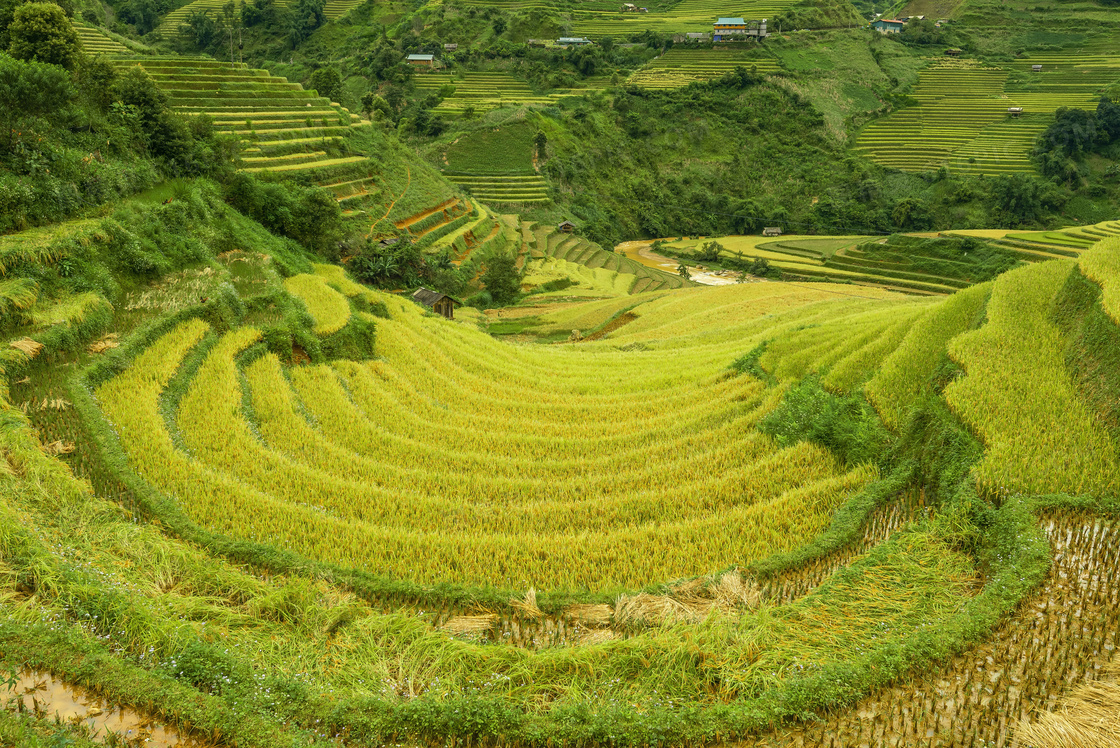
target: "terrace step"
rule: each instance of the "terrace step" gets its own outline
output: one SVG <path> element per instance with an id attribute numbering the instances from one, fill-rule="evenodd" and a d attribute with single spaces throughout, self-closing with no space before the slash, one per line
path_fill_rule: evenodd
<path id="1" fill-rule="evenodd" d="M 337 116 L 331 117 L 282 120 L 278 121 L 242 120 L 213 122 L 215 129 L 232 134 L 236 134 L 246 137 L 251 133 L 255 133 L 259 139 L 273 139 L 272 133 L 282 133 L 278 137 L 283 138 L 287 132 L 313 131 L 317 133 L 326 130 L 349 132 L 352 126 L 346 124 L 329 124 L 325 127 L 320 123 L 324 120 L 337 122 Z M 306 120 L 312 120 L 309 124 Z"/>
<path id="2" fill-rule="evenodd" d="M 336 198 L 340 200 L 356 196 L 364 196 L 370 192 L 362 188 L 368 185 L 374 185 L 377 179 L 370 177 L 321 185 L 319 185 L 332 191 Z"/>
<path id="3" fill-rule="evenodd" d="M 291 154 L 280 156 L 267 156 L 243 158 L 242 161 L 249 166 L 256 168 L 266 168 L 276 166 L 281 166 L 304 163 L 311 161 L 324 159 L 327 155 L 326 151 L 314 151 L 310 152 Z"/>
<path id="4" fill-rule="evenodd" d="M 329 159 L 315 161 L 310 161 L 299 163 L 288 163 L 278 166 L 252 166 L 242 170 L 249 173 L 276 172 L 294 173 L 302 170 L 319 169 L 330 167 L 339 167 L 368 162 L 368 158 L 363 156 Z"/>
<path id="5" fill-rule="evenodd" d="M 210 115 L 214 122 L 215 126 L 222 126 L 245 125 L 246 121 L 251 122 L 253 128 L 275 125 L 282 127 L 290 127 L 292 123 L 309 119 L 318 119 L 335 117 L 339 116 L 337 111 L 330 109 L 295 109 L 287 111 L 273 111 L 263 112 L 257 111 L 219 112 L 215 113 L 207 112 L 190 112 L 200 114 L 205 113 Z"/>
<path id="6" fill-rule="evenodd" d="M 257 143 L 253 146 L 257 151 L 265 155 L 282 151 L 307 147 L 324 147 L 338 145 L 343 141 L 343 136 L 331 136 L 329 137 L 318 137 L 271 141 Z M 243 140 L 242 143 L 252 142 Z"/>
<path id="7" fill-rule="evenodd" d="M 241 135 L 242 142 L 251 142 L 260 144 L 284 142 L 289 143 L 297 141 L 310 141 L 318 139 L 342 137 L 349 133 L 351 128 L 347 126 L 332 126 L 330 127 L 306 127 L 257 131 L 253 131 L 253 137 L 248 137 L 248 131 L 234 133 Z"/>

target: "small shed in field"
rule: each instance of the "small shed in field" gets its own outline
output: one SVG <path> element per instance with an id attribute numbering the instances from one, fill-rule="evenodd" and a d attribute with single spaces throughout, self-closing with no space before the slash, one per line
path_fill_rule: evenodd
<path id="1" fill-rule="evenodd" d="M 407 58 L 408 65 L 419 67 L 426 67 L 430 68 L 434 66 L 434 55 L 430 54 L 409 54 Z"/>
<path id="2" fill-rule="evenodd" d="M 555 41 L 558 46 L 584 46 L 592 44 L 591 39 L 584 37 L 561 37 Z"/>
<path id="3" fill-rule="evenodd" d="M 763 232 L 763 236 L 771 237 L 774 236 L 782 236 L 782 229 L 779 227 L 764 227 Z"/>
<path id="4" fill-rule="evenodd" d="M 1041 72 L 1043 68 L 1044 67 L 1040 64 L 1036 64 L 1032 65 L 1032 71 L 1035 72 Z"/>
<path id="5" fill-rule="evenodd" d="M 431 309 L 436 313 L 448 319 L 453 319 L 454 311 L 454 307 L 462 307 L 462 302 L 446 294 L 444 294 L 421 287 L 413 295 L 413 300 Z"/>
<path id="6" fill-rule="evenodd" d="M 569 220 L 565 220 L 557 225 L 558 230 L 563 233 L 572 233 L 575 228 L 575 224 Z"/>
<path id="7" fill-rule="evenodd" d="M 623 3 L 620 8 L 620 11 L 625 12 L 637 12 L 638 8 L 635 4 L 629 3 Z"/>
<path id="8" fill-rule="evenodd" d="M 945 55 L 954 57 L 958 57 L 962 54 L 962 50 L 958 48 L 952 48 L 945 50 Z"/>
<path id="9" fill-rule="evenodd" d="M 1013 117 L 1017 117 L 1021 115 L 1024 111 L 1023 107 L 1009 107 L 1007 111 L 1009 115 Z"/>
<path id="10" fill-rule="evenodd" d="M 444 43 L 443 47 L 445 51 L 457 51 L 458 43 Z"/>
<path id="11" fill-rule="evenodd" d="M 709 33 L 699 32 L 686 32 L 685 37 L 687 41 L 694 42 L 706 42 L 710 40 L 711 36 Z"/>

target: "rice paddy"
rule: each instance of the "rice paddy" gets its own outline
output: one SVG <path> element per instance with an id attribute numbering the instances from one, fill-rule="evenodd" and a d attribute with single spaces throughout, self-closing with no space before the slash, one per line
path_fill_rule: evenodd
<path id="1" fill-rule="evenodd" d="M 704 49 L 692 50 L 680 48 L 674 48 L 667 51 L 655 60 L 631 74 L 626 84 L 653 89 L 677 88 L 696 81 L 702 81 L 720 77 L 740 67 L 761 74 L 776 72 L 779 68 L 777 60 L 763 55 L 760 51 L 735 49 Z"/>
<path id="2" fill-rule="evenodd" d="M 570 235 L 452 196 L 426 206 L 406 200 L 391 221 L 427 248 L 504 246 L 519 246 L 529 287 L 565 277 L 580 285 L 532 295 L 540 313 L 517 317 L 517 340 L 486 335 L 478 313 L 446 320 L 407 298 L 362 287 L 341 266 L 306 262 L 281 279 L 284 263 L 240 249 L 132 292 L 111 314 L 129 326 L 82 346 L 69 364 L 32 334 L 111 310 L 83 291 L 41 301 L 26 284 L 5 287 L 8 321 L 29 335 L 8 342 L 34 365 L 13 388 L 0 438 L 10 471 L 0 505 L 0 656 L 100 689 L 121 703 L 173 703 L 176 726 L 240 745 L 326 745 L 338 734 L 357 744 L 439 741 L 497 733 L 510 743 L 609 745 L 611 730 L 637 742 L 733 742 L 778 746 L 849 745 L 1004 746 L 1078 719 L 1078 694 L 1098 693 L 1120 629 L 1113 586 L 1120 544 L 1111 510 L 1120 463 L 1103 399 L 1071 374 L 1071 336 L 1054 315 L 1080 273 L 1103 320 L 1115 322 L 1116 240 L 1100 225 L 1054 232 L 1052 248 L 1075 255 L 1043 260 L 1039 241 L 990 236 L 1038 256 L 991 280 L 933 295 L 902 294 L 888 286 L 759 281 L 702 288 Z M 728 250 L 812 268 L 886 273 L 899 246 L 852 237 L 726 237 Z M 885 453 L 855 460 L 838 442 L 885 425 Z M 50 252 L 34 233 L 2 243 L 9 259 Z M 241 297 L 223 316 L 191 303 L 218 290 Z M 806 425 L 794 408 L 810 384 L 822 403 Z M 373 350 L 342 355 L 338 342 L 373 331 Z M 95 227 L 75 224 L 74 235 L 98 243 Z M 603 735 L 579 737 L 590 720 Z M 96 668 L 72 651 L 100 656 Z"/>
<path id="3" fill-rule="evenodd" d="M 623 37 L 649 29 L 660 32 L 712 32 L 714 19 L 731 13 L 727 6 L 711 0 L 683 0 L 665 11 L 652 10 L 646 13 L 621 13 L 616 10 L 581 10 L 577 8 L 572 9 L 572 25 L 574 33 L 593 37 L 606 36 Z M 793 3 L 786 0 L 747 0 L 736 5 L 733 9 L 734 14 L 749 20 L 757 20 L 773 18 Z"/>
<path id="4" fill-rule="evenodd" d="M 1116 59 L 1105 55 L 1037 55 L 1006 65 L 988 65 L 972 59 L 933 59 L 922 72 L 912 94 L 919 106 L 904 108 L 866 126 L 856 141 L 854 150 L 881 164 L 909 171 L 935 170 L 943 166 L 953 171 L 991 175 L 1035 170 L 1028 157 L 1036 139 L 1052 120 L 1052 115 L 1060 106 L 1095 109 L 1102 88 L 1114 79 Z M 1022 114 L 1014 117 L 1008 109 L 1021 106 Z M 1032 65 L 1042 64 L 1042 71 L 1032 71 Z"/>
<path id="5" fill-rule="evenodd" d="M 590 94 L 605 87 L 606 80 L 588 78 L 581 87 L 557 89 L 538 94 L 525 82 L 504 71 L 456 71 L 451 73 L 425 72 L 417 75 L 414 80 L 417 91 L 436 93 L 447 86 L 453 89 L 452 93 L 441 101 L 434 111 L 445 116 L 462 116 L 468 108 L 473 114 L 481 114 L 500 107 L 541 106 L 553 105 L 561 98 Z"/>

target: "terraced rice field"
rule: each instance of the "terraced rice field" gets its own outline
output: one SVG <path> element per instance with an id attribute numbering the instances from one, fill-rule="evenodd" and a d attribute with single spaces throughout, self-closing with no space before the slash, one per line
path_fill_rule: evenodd
<path id="1" fill-rule="evenodd" d="M 1120 221 L 1106 221 L 1097 224 L 1050 231 L 1022 232 L 1007 232 L 997 243 L 1018 249 L 1025 253 L 1036 253 L 1042 258 L 1049 259 L 1056 256 L 1077 257 L 1083 252 L 1104 239 L 1112 238 L 1120 235 Z"/>
<path id="2" fill-rule="evenodd" d="M 316 557 L 429 583 L 453 578 L 460 583 L 600 589 L 692 574 L 721 566 L 724 558 L 758 555 L 820 530 L 829 508 L 874 476 L 866 466 L 845 470 L 810 445 L 780 450 L 755 436 L 751 425 L 768 410 L 761 388 L 751 381 L 720 381 L 726 353 L 703 349 L 679 351 L 690 375 L 665 392 L 662 372 L 637 355 L 624 368 L 616 356 L 578 361 L 564 351 L 519 351 L 464 328 L 424 317 L 413 303 L 384 295 L 392 319 L 378 322 L 379 361 L 294 368 L 289 383 L 275 358 L 267 355 L 245 370 L 246 384 L 239 384 L 236 356 L 260 339 L 260 331 L 246 327 L 216 339 L 178 408 L 177 428 L 194 459 L 178 457 L 157 410 L 158 393 L 192 349 L 210 333 L 205 322 L 188 322 L 163 336 L 122 376 L 103 386 L 96 395 L 144 478 L 177 496 L 196 521 L 247 539 L 265 539 Z M 337 330 L 345 299 L 313 276 L 298 277 L 301 297 L 327 336 Z M 667 523 L 662 493 L 674 494 L 673 520 L 662 529 L 637 529 L 652 505 Z M 448 451 L 446 437 L 461 424 L 472 423 L 473 448 Z M 220 402 L 240 402 L 243 395 L 252 398 L 256 425 Z M 455 378 L 434 377 L 433 362 L 451 356 Z M 458 405 L 454 414 L 422 402 L 453 395 Z M 525 404 L 550 411 L 550 424 L 541 424 Z M 687 435 L 682 425 L 697 418 L 711 425 Z M 657 474 L 674 476 L 674 486 L 658 487 Z M 636 405 L 653 397 L 660 403 L 655 412 Z M 302 419 L 299 409 L 314 415 L 318 429 Z M 598 508 L 593 515 L 583 510 L 592 499 Z M 442 411 L 439 429 L 428 417 Z M 419 454 L 431 468 L 417 471 Z M 753 499 L 744 502 L 744 480 Z M 256 440 L 257 430 L 274 449 Z M 698 542 L 680 543 L 691 532 Z M 688 442 L 687 457 L 676 447 Z M 427 560 L 417 567 L 414 553 Z"/>
<path id="3" fill-rule="evenodd" d="M 99 55 L 114 56 L 121 56 L 133 53 L 121 43 L 111 38 L 101 30 L 95 27 L 79 21 L 74 21 L 73 24 L 81 42 L 82 49 L 85 54 L 93 56 Z"/>
<path id="4" fill-rule="evenodd" d="M 871 237 L 850 237 L 842 247 L 835 246 L 842 241 L 834 239 L 825 240 L 793 236 L 777 240 L 754 236 L 730 236 L 717 239 L 726 248 L 722 256 L 728 259 L 761 258 L 790 277 L 812 280 L 824 279 L 866 286 L 875 286 L 911 294 L 948 294 L 965 285 L 958 281 L 919 273 L 907 272 L 906 267 L 893 263 L 863 262 L 854 246 Z M 671 249 L 695 253 L 706 240 L 671 241 L 668 245 Z"/>
<path id="5" fill-rule="evenodd" d="M 1115 511 L 1120 455 L 1094 391 L 1109 384 L 1072 377 L 1071 357 L 1094 355 L 1065 325 L 1072 288 L 1105 326 L 1120 316 L 1120 238 L 1107 238 L 1072 258 L 1031 264 L 945 298 L 913 297 L 870 286 L 848 296 L 825 284 L 764 283 L 663 289 L 549 308 L 539 325 L 591 334 L 550 345 L 496 340 L 469 322 L 444 320 L 404 297 L 362 288 L 339 267 L 307 263 L 285 280 L 258 255 L 254 281 L 230 283 L 249 308 L 254 297 L 296 299 L 312 319 L 301 340 L 323 347 L 376 327 L 376 346 L 355 357 L 298 358 L 273 323 L 243 320 L 217 329 L 208 310 L 177 306 L 71 382 L 56 417 L 3 405 L 14 425 L 0 433 L 13 469 L 1 497 L 0 641 L 7 659 L 57 658 L 64 676 L 143 699 L 158 687 L 192 707 L 179 720 L 193 728 L 220 710 L 228 742 L 275 745 L 345 734 L 351 744 L 433 743 L 499 733 L 509 744 L 632 744 L 731 742 L 772 746 L 916 745 L 931 748 L 1012 748 L 1021 720 L 1038 721 L 1070 689 L 1096 678 L 1120 639 L 1120 542 Z M 881 442 L 892 457 L 851 458 L 787 428 L 809 413 L 807 430 L 851 408 L 861 409 L 860 430 L 876 431 L 875 412 L 918 458 L 898 458 L 891 434 Z M 623 280 L 621 258 L 574 236 L 520 226 L 536 262 L 569 263 Z M 46 448 L 67 417 L 84 430 L 70 468 L 99 464 L 106 494 L 158 521 L 139 522 L 74 478 Z M 449 200 L 396 223 L 415 235 L 451 220 L 497 221 L 498 235 L 511 236 L 518 222 Z M 824 262 L 845 254 L 850 237 L 785 237 L 757 250 Z M 6 253 L 54 261 L 42 233 L 3 239 Z M 5 278 L 5 314 L 38 301 Z M 215 285 L 230 282 L 228 255 L 212 265 Z M 220 664 L 219 686 L 192 668 L 199 662 Z M 92 223 L 74 223 L 66 231 L 97 243 Z M 1104 224 L 1075 231 L 1086 238 L 1120 231 Z M 54 360 L 32 376 L 59 379 Z"/>
<path id="6" fill-rule="evenodd" d="M 249 172 L 293 172 L 362 165 L 368 160 L 361 156 L 331 158 L 326 148 L 339 145 L 356 127 L 369 127 L 368 122 L 311 91 L 305 91 L 300 84 L 241 65 L 200 58 L 131 57 L 113 59 L 118 67 L 140 65 L 167 94 L 171 105 L 184 114 L 209 114 L 218 129 L 238 136 L 241 144 L 242 168 Z"/>
<path id="7" fill-rule="evenodd" d="M 181 26 L 185 24 L 190 16 L 198 12 L 205 12 L 215 19 L 219 17 L 222 7 L 227 3 L 220 0 L 193 0 L 193 1 L 167 14 L 156 30 L 165 38 L 172 38 L 181 34 Z M 342 17 L 359 4 L 361 0 L 326 0 L 324 12 L 328 20 L 334 20 Z M 285 8 L 292 4 L 290 0 L 276 0 L 275 5 L 280 8 Z M 233 0 L 236 11 L 240 11 L 241 0 Z"/>
<path id="8" fill-rule="evenodd" d="M 474 198 L 489 203 L 514 204 L 539 204 L 549 202 L 547 183 L 542 175 L 483 175 L 445 174 L 449 181 L 466 189 Z"/>
<path id="9" fill-rule="evenodd" d="M 447 85 L 454 86 L 454 94 L 440 102 L 435 112 L 449 116 L 459 116 L 469 107 L 476 113 L 481 113 L 504 106 L 544 106 L 552 104 L 562 97 L 582 95 L 602 88 L 606 84 L 590 79 L 582 88 L 553 90 L 543 94 L 536 93 L 524 82 L 508 73 L 500 72 L 462 72 L 446 73 L 426 72 L 415 75 L 414 82 L 417 90 L 435 92 Z"/>
<path id="10" fill-rule="evenodd" d="M 902 109 L 865 127 L 855 143 L 856 151 L 879 163 L 909 171 L 935 170 L 943 165 L 961 172 L 995 174 L 1034 171 L 1028 155 L 1037 137 L 1051 122 L 1054 111 L 1061 106 L 1095 108 L 1101 87 L 1113 80 L 1120 57 L 1042 55 L 1002 67 L 986 66 L 977 61 L 965 59 L 935 59 L 921 74 L 913 94 L 920 106 Z M 1016 118 L 1007 113 L 1009 107 L 1023 107 L 1024 113 Z M 1031 72 L 1032 64 L 1043 64 L 1043 72 Z"/>
<path id="11" fill-rule="evenodd" d="M 792 0 L 746 0 L 730 8 L 713 0 L 683 0 L 666 12 L 622 13 L 611 10 L 586 11 L 576 8 L 572 10 L 572 30 L 576 35 L 624 37 L 648 29 L 661 32 L 700 32 L 711 31 L 716 18 L 730 14 L 750 20 L 771 19 L 792 4 Z"/>
<path id="12" fill-rule="evenodd" d="M 762 57 L 756 52 L 717 48 L 694 50 L 679 48 L 673 48 L 630 75 L 627 84 L 653 89 L 665 89 L 682 87 L 692 82 L 713 79 L 733 71 L 739 66 L 765 74 L 780 70 L 778 62 L 771 58 Z"/>
<path id="13" fill-rule="evenodd" d="M 564 234 L 551 227 L 534 226 L 530 245 L 533 258 L 552 258 L 585 266 L 592 269 L 633 276 L 634 280 L 630 284 L 626 292 L 633 294 L 679 288 L 692 285 L 678 276 L 649 267 L 615 252 L 607 252 L 595 244 L 573 234 Z M 615 281 L 608 278 L 607 285 L 614 287 Z"/>

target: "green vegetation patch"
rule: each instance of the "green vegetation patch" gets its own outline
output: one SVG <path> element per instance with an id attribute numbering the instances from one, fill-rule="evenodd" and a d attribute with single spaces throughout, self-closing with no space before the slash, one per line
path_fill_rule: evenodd
<path id="1" fill-rule="evenodd" d="M 461 136 L 445 149 L 446 169 L 476 174 L 492 174 L 499 175 L 533 173 L 533 140 L 536 131 L 529 123 L 516 123 L 493 129 L 481 129 Z"/>

